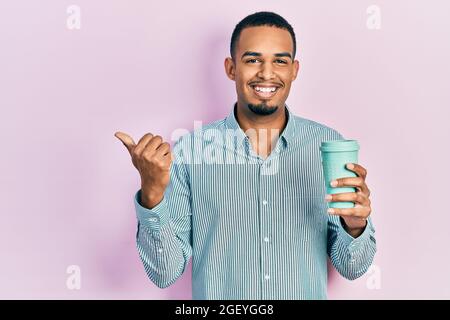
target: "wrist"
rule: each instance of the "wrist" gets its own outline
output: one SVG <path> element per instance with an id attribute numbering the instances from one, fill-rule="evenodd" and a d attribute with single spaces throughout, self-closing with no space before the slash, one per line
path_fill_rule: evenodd
<path id="1" fill-rule="evenodd" d="M 367 223 L 367 220 L 363 221 L 365 222 L 359 225 L 355 225 L 353 222 L 353 225 L 351 225 L 347 224 L 344 218 L 340 217 L 340 220 L 343 227 L 346 232 L 354 238 L 356 238 L 360 236 L 364 231 L 366 227 Z"/>
<path id="2" fill-rule="evenodd" d="M 364 229 L 365 228 L 347 228 L 349 227 L 345 228 L 347 233 L 351 235 L 353 238 L 357 238 L 358 237 L 363 233 Z"/>
<path id="3" fill-rule="evenodd" d="M 164 196 L 164 192 L 156 189 L 153 189 L 141 187 L 141 197 L 140 201 L 142 206 L 151 209 L 153 208 L 161 202 Z"/>

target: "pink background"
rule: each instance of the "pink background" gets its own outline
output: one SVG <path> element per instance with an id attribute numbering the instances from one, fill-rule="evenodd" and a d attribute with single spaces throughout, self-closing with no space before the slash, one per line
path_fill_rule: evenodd
<path id="1" fill-rule="evenodd" d="M 16 0 L 0 2 L 0 133 L 2 144 L 0 163 L 0 298 L 123 299 L 191 299 L 191 268 L 170 288 L 161 291 L 147 279 L 135 248 L 136 221 L 132 197 L 139 186 L 139 177 L 124 147 L 113 135 L 116 130 L 128 132 L 137 139 L 148 131 L 162 134 L 168 141 L 175 128 L 192 129 L 195 119 L 206 123 L 226 116 L 236 98 L 234 83 L 226 77 L 223 66 L 234 26 L 246 15 L 261 10 L 275 11 L 286 18 L 296 30 L 301 69 L 287 103 L 296 114 L 328 125 L 361 143 L 360 163 L 369 170 L 367 182 L 372 192 L 373 220 L 377 229 L 378 252 L 375 261 L 380 271 L 380 289 L 369 289 L 370 274 L 352 282 L 343 279 L 334 272 L 330 275 L 329 298 L 336 299 L 450 298 L 449 241 L 450 214 L 447 207 L 450 157 L 449 142 L 450 6 L 448 1 L 197 1 L 148 1 L 64 0 L 28 1 Z M 81 7 L 81 30 L 70 30 L 66 27 L 67 7 L 73 4 Z M 81 290 L 68 290 L 66 267 L 77 264 L 81 269 Z M 381 30 L 369 30 L 366 25 L 368 7 L 373 4 L 381 8 Z"/>

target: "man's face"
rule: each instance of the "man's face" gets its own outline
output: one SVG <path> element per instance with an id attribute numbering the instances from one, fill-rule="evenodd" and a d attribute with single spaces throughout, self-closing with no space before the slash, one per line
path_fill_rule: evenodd
<path id="1" fill-rule="evenodd" d="M 236 47 L 235 54 L 235 62 L 230 58 L 226 58 L 225 62 L 225 66 L 228 77 L 235 81 L 238 98 L 238 104 L 247 108 L 252 112 L 259 115 L 268 115 L 273 113 L 283 107 L 289 94 L 292 81 L 297 77 L 299 66 L 298 60 L 293 61 L 293 42 L 290 33 L 286 30 L 275 27 L 265 26 L 257 26 L 243 29 Z"/>

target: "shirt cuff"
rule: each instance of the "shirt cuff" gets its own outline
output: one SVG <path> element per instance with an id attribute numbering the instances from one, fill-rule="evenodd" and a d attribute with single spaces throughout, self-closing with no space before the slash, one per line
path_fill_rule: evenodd
<path id="1" fill-rule="evenodd" d="M 141 194 L 141 190 L 136 192 L 134 199 L 135 208 L 138 221 L 152 230 L 157 231 L 164 225 L 168 222 L 170 217 L 165 196 L 161 202 L 151 209 L 145 208 L 140 204 Z"/>
<path id="2" fill-rule="evenodd" d="M 370 218 L 368 218 L 367 221 L 364 231 L 356 238 L 352 236 L 345 230 L 343 225 L 342 224 L 341 219 L 337 219 L 339 220 L 339 236 L 343 242 L 345 246 L 349 249 L 350 253 L 351 253 L 358 250 L 364 242 L 368 241 L 370 236 L 374 233 L 374 229 L 371 223 Z"/>

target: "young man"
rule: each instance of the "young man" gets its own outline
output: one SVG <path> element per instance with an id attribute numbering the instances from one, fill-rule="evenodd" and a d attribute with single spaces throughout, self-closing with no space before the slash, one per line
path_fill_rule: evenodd
<path id="1" fill-rule="evenodd" d="M 358 192 L 326 195 L 319 148 L 322 141 L 344 139 L 337 131 L 313 121 L 293 115 L 285 104 L 292 83 L 297 77 L 299 62 L 295 60 L 296 48 L 295 34 L 290 24 L 279 15 L 269 12 L 259 12 L 246 17 L 236 27 L 232 35 L 229 57 L 225 61 L 226 75 L 236 83 L 237 101 L 227 118 L 210 124 L 179 139 L 171 152 L 170 145 L 157 135 L 145 134 L 137 144 L 125 133 L 117 132 L 115 136 L 122 141 L 129 151 L 141 177 L 141 189 L 136 194 L 135 203 L 138 220 L 137 247 L 148 276 L 160 289 L 170 286 L 182 275 L 191 256 L 193 260 L 192 279 L 193 299 L 325 299 L 327 288 L 327 256 L 343 277 L 354 279 L 363 275 L 371 264 L 376 250 L 373 226 L 369 217 L 371 210 L 368 187 L 365 182 L 367 170 L 358 164 L 350 164 L 346 167 L 358 175 L 353 178 L 343 178 L 333 182 L 331 186 L 354 186 Z M 355 208 L 327 210 L 327 201 L 353 201 Z"/>

